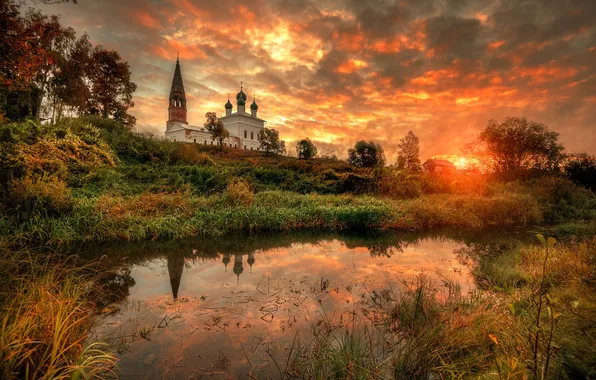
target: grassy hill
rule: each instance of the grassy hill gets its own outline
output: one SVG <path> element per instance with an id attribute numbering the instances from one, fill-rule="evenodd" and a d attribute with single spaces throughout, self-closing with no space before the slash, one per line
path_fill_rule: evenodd
<path id="1" fill-rule="evenodd" d="M 373 169 L 353 167 L 343 161 L 328 159 L 299 160 L 295 158 L 229 148 L 221 151 L 215 146 L 171 142 L 148 135 L 135 133 L 112 121 L 98 118 L 67 119 L 54 126 L 40 126 L 33 123 L 10 124 L 0 127 L 4 137 L 1 149 L 2 202 L 0 224 L 0 236 L 20 244 L 60 244 L 81 241 L 100 241 L 117 239 L 138 240 L 166 237 L 175 238 L 192 235 L 219 235 L 227 232 L 309 229 L 338 230 L 353 228 L 416 230 L 446 227 L 464 229 L 570 221 L 591 225 L 596 215 L 596 198 L 592 192 L 574 185 L 563 178 L 543 175 L 522 180 L 506 181 L 486 175 L 431 175 L 386 167 Z"/>

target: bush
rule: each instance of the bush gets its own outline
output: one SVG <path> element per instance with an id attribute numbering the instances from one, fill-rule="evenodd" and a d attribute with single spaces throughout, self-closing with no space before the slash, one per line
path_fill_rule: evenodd
<path id="1" fill-rule="evenodd" d="M 21 179 L 14 179 L 11 183 L 11 196 L 9 200 L 9 205 L 19 214 L 24 218 L 28 218 L 34 215 L 49 216 L 56 216 L 67 213 L 71 211 L 74 203 L 71 195 L 71 191 L 68 187 L 65 181 L 61 180 L 54 176 L 46 176 L 35 179 L 29 176 Z"/>
<path id="2" fill-rule="evenodd" d="M 224 199 L 225 203 L 231 206 L 249 206 L 253 204 L 254 198 L 254 193 L 246 182 L 238 180 L 229 183 L 224 194 Z"/>
<path id="3" fill-rule="evenodd" d="M 175 163 L 187 164 L 196 165 L 214 165 L 213 161 L 208 155 L 204 153 L 200 153 L 194 145 L 187 143 L 177 143 L 172 156 L 172 161 Z"/>
<path id="4" fill-rule="evenodd" d="M 596 157 L 586 155 L 582 155 L 573 159 L 572 159 L 566 164 L 564 169 L 567 176 L 570 180 L 577 184 L 585 187 L 593 191 L 596 191 Z"/>
<path id="5" fill-rule="evenodd" d="M 394 198 L 414 198 L 418 197 L 422 194 L 420 176 L 415 172 L 407 170 L 397 170 L 390 168 L 378 168 L 374 171 L 375 185 L 377 193 L 386 196 Z"/>

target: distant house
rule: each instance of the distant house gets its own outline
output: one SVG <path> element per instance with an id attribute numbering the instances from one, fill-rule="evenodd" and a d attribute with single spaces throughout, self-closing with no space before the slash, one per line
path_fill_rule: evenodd
<path id="1" fill-rule="evenodd" d="M 434 172 L 438 173 L 455 172 L 456 168 L 454 164 L 447 160 L 430 159 L 422 164 L 423 170 L 425 172 Z"/>

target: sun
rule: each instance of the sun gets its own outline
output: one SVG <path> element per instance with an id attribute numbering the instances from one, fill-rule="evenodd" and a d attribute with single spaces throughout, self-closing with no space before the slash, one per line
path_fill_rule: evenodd
<path id="1" fill-rule="evenodd" d="M 458 169 L 462 169 L 467 167 L 469 164 L 469 160 L 464 157 L 460 157 L 456 160 L 455 165 Z"/>

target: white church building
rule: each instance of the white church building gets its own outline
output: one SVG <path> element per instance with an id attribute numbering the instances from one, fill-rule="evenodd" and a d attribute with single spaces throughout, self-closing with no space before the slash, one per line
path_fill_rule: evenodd
<path id="1" fill-rule="evenodd" d="M 223 141 L 225 147 L 240 148 L 250 150 L 259 150 L 258 133 L 263 130 L 266 121 L 257 117 L 258 106 L 255 99 L 250 106 L 250 114 L 245 111 L 247 97 L 241 86 L 240 92 L 236 96 L 237 110 L 233 113 L 233 106 L 229 99 L 225 105 L 225 116 L 219 118 L 231 135 Z M 179 59 L 177 61 L 169 98 L 168 119 L 166 126 L 165 136 L 169 140 L 216 146 L 217 142 L 212 140 L 211 134 L 202 126 L 191 125 L 187 121 L 187 106 Z"/>

